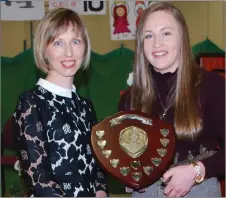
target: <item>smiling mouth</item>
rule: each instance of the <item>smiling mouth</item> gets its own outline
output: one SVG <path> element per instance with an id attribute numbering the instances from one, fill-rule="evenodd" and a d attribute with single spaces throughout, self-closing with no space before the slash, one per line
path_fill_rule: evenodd
<path id="1" fill-rule="evenodd" d="M 158 52 L 152 53 L 154 57 L 161 57 L 166 55 L 167 54 L 169 53 L 165 51 L 161 51 L 163 52 Z"/>
<path id="2" fill-rule="evenodd" d="M 64 68 L 71 68 L 75 66 L 75 61 L 74 60 L 72 61 L 62 61 L 61 63 Z"/>

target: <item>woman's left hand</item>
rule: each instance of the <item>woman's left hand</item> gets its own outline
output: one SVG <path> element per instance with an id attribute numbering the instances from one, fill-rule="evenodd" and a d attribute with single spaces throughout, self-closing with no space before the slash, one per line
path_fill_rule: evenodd
<path id="1" fill-rule="evenodd" d="M 100 190 L 96 192 L 96 197 L 101 198 L 106 198 L 107 197 L 107 193 L 104 191 Z"/>
<path id="2" fill-rule="evenodd" d="M 188 193 L 194 184 L 195 182 L 194 178 L 195 180 L 196 173 L 192 164 L 187 165 L 179 166 L 169 169 L 163 176 L 163 182 L 165 182 L 168 180 L 170 180 L 166 186 L 164 190 L 164 193 L 168 198 L 172 198 L 184 196 Z"/>

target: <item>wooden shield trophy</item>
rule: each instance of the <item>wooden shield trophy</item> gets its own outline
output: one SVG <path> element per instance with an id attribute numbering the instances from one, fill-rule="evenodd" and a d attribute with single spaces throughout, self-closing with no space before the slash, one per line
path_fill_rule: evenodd
<path id="1" fill-rule="evenodd" d="M 172 126 L 171 125 L 156 117 L 148 115 L 144 113 L 136 111 L 123 111 L 105 119 L 101 122 L 92 128 L 91 139 L 91 143 L 93 151 L 97 159 L 104 169 L 129 187 L 137 190 L 149 186 L 160 178 L 169 166 L 173 158 L 175 146 L 175 134 Z"/>

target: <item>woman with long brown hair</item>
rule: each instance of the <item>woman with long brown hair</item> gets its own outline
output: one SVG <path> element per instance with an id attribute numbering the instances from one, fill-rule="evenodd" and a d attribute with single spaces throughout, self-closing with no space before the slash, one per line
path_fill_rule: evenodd
<path id="1" fill-rule="evenodd" d="M 136 110 L 158 116 L 174 126 L 176 135 L 176 150 L 173 167 L 171 166 L 163 175 L 162 179 L 145 189 L 145 192 L 133 191 L 133 196 L 143 197 L 179 197 L 183 196 L 188 197 L 220 197 L 219 184 L 217 180 L 217 176 L 225 173 L 225 153 L 224 148 L 216 149 L 220 139 L 224 142 L 225 128 L 225 83 L 224 79 L 214 73 L 205 71 L 198 66 L 193 59 L 190 44 L 188 29 L 184 17 L 178 9 L 169 3 L 165 2 L 158 2 L 152 4 L 144 11 L 137 30 L 136 41 L 136 51 L 134 68 L 133 85 L 125 93 L 122 97 L 119 104 L 119 110 Z"/>

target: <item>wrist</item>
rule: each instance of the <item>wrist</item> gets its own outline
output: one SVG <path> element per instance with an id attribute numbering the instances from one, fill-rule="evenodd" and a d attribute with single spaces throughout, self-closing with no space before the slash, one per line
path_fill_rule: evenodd
<path id="1" fill-rule="evenodd" d="M 107 197 L 107 193 L 106 192 L 102 190 L 98 190 L 97 192 L 96 190 L 96 197 L 100 198 L 104 198 Z"/>
<path id="2" fill-rule="evenodd" d="M 191 163 L 194 169 L 194 173 L 195 173 L 194 179 L 197 185 L 198 184 L 200 183 L 203 182 L 205 175 L 205 168 L 202 162 L 193 162 Z"/>
<path id="3" fill-rule="evenodd" d="M 205 178 L 205 174 L 206 170 L 205 172 L 205 167 L 201 161 L 197 161 L 199 162 L 195 162 L 200 166 L 200 170 L 201 172 L 204 176 Z"/>

